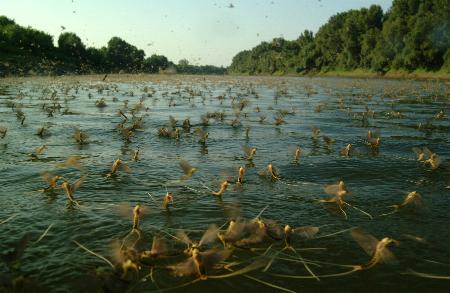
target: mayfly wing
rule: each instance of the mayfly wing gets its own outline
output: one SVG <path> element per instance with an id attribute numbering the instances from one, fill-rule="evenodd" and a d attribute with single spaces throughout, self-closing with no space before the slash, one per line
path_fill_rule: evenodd
<path id="1" fill-rule="evenodd" d="M 193 258 L 191 257 L 185 261 L 169 267 L 173 272 L 174 275 L 178 277 L 182 277 L 194 275 L 199 274 L 196 264 Z"/>
<path id="2" fill-rule="evenodd" d="M 315 236 L 319 231 L 319 227 L 313 226 L 305 226 L 296 228 L 293 230 L 294 234 L 295 234 L 305 239 L 311 239 L 315 237 Z"/>
<path id="3" fill-rule="evenodd" d="M 183 171 L 186 175 L 189 173 L 192 168 L 192 166 L 185 160 L 181 160 L 179 164 Z"/>
<path id="4" fill-rule="evenodd" d="M 219 231 L 217 226 L 213 224 L 211 224 L 205 232 L 199 242 L 199 246 L 203 245 L 204 244 L 208 244 L 213 242 L 217 239 L 217 235 L 218 231 Z"/>
<path id="5" fill-rule="evenodd" d="M 357 242 L 366 253 L 371 256 L 375 253 L 376 248 L 379 241 L 374 237 L 363 230 L 359 228 L 356 228 L 351 231 L 351 235 L 353 239 Z"/>

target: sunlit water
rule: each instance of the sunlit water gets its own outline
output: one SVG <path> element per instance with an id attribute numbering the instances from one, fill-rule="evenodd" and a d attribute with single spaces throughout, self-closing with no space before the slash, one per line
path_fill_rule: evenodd
<path id="1" fill-rule="evenodd" d="M 128 203 L 130 207 L 139 202 L 151 211 L 142 218 L 141 229 L 150 246 L 152 237 L 161 229 L 173 233 L 180 228 L 187 229 L 194 240 L 211 224 L 223 225 L 228 219 L 226 210 L 237 202 L 242 207 L 242 217 L 252 219 L 265 207 L 263 217 L 296 227 L 307 225 L 325 226 L 317 236 L 324 235 L 353 227 L 361 227 L 379 239 L 388 236 L 399 240 L 401 245 L 391 248 L 399 261 L 394 265 L 381 264 L 372 269 L 343 277 L 299 280 L 274 277 L 271 273 L 309 276 L 301 263 L 276 260 L 267 273 L 256 271 L 248 275 L 296 291 L 418 291 L 446 291 L 450 285 L 449 281 L 427 279 L 405 274 L 410 269 L 435 274 L 450 275 L 449 190 L 444 188 L 450 184 L 449 162 L 444 159 L 450 155 L 450 122 L 447 116 L 440 121 L 433 117 L 441 110 L 449 114 L 449 84 L 434 82 L 305 78 L 169 77 L 115 76 L 102 83 L 100 76 L 78 78 L 33 78 L 0 80 L 0 126 L 9 128 L 6 137 L 0 140 L 0 222 L 15 214 L 13 219 L 0 225 L 0 245 L 4 251 L 27 232 L 33 232 L 32 242 L 52 224 L 47 235 L 37 245 L 30 242 L 19 264 L 13 270 L 0 263 L 0 272 L 7 283 L 9 277 L 23 274 L 31 277 L 44 288 L 54 291 L 96 291 L 86 275 L 92 275 L 96 268 L 110 269 L 105 263 L 77 247 L 73 240 L 109 258 L 111 241 L 125 236 L 131 228 L 131 214 L 125 218 L 116 211 L 118 203 Z M 331 237 L 296 243 L 299 248 L 319 247 L 327 249 L 300 252 L 306 259 L 343 264 L 360 264 L 370 259 L 347 232 Z M 57 164 L 74 155 L 80 156 L 89 176 L 75 194 L 82 207 L 71 206 L 61 189 L 51 196 L 34 191 L 46 186 L 40 175 L 47 171 L 75 181 L 83 175 L 75 168 L 58 168 Z M 234 278 L 203 281 L 178 290 L 194 291 L 241 292 L 251 290 L 276 291 L 241 275 Z M 322 188 L 343 179 L 351 192 L 349 202 L 373 215 L 373 219 L 351 208 L 346 209 L 348 219 L 317 200 L 327 197 Z M 117 113 L 128 99 L 128 112 L 143 97 L 143 109 L 136 116 L 143 116 L 144 126 L 127 144 L 115 127 L 123 120 Z M 236 167 L 248 165 L 242 190 L 231 185 L 220 200 L 210 195 L 204 185 L 216 191 L 225 173 L 237 176 Z M 378 216 L 393 210 L 388 206 L 401 202 L 406 193 L 415 190 L 423 196 L 424 208 L 416 211 L 401 211 L 388 216 Z M 190 134 L 182 130 L 180 140 L 158 137 L 158 128 L 168 126 L 169 114 L 178 120 L 178 127 L 187 116 L 193 125 Z M 417 161 L 412 148 L 426 146 L 443 158 L 442 166 L 434 171 Z M 193 129 L 201 126 L 201 115 L 215 111 L 226 113 L 223 121 L 210 119 L 209 137 L 205 146 L 199 144 Z M 159 287 L 167 289 L 192 279 L 172 277 L 165 269 L 155 270 L 155 277 Z M 179 159 L 185 159 L 200 170 L 191 179 L 180 182 Z M 131 173 L 120 172 L 116 178 L 104 177 L 117 157 L 129 163 Z M 378 132 L 383 140 L 378 153 L 371 152 L 364 142 L 368 130 Z M 270 162 L 279 170 L 282 180 L 275 183 L 256 174 Z M 244 98 L 248 103 L 241 113 L 241 127 L 230 126 L 237 110 L 231 106 L 233 96 L 237 105 Z M 174 193 L 174 206 L 170 213 L 159 208 L 160 201 L 167 189 Z M 243 160 L 242 144 L 258 148 L 253 167 Z M 321 133 L 336 140 L 330 148 L 320 139 L 312 140 L 312 127 L 320 127 Z M 75 126 L 87 132 L 90 144 L 79 146 L 73 138 Z M 322 265 L 311 268 L 318 274 L 343 272 L 345 268 Z M 352 157 L 341 157 L 340 150 L 348 143 L 354 144 L 358 152 Z M 63 107 L 50 118 L 42 107 L 53 103 L 52 98 Z M 253 252 L 237 251 L 230 260 L 240 261 L 256 256 Z M 285 124 L 275 126 L 274 119 L 278 110 L 294 112 L 285 116 Z M 29 154 L 43 143 L 48 147 L 38 160 L 33 160 Z M 157 289 L 149 279 L 135 287 L 136 291 Z M 293 150 L 298 144 L 303 152 L 299 164 L 293 162 Z M 366 106 L 376 114 L 365 122 L 360 117 Z M 418 130 L 418 124 L 429 122 L 437 127 L 431 131 Z M 14 112 L 20 106 L 26 117 L 22 127 Z M 131 162 L 132 150 L 139 147 L 142 153 L 139 161 Z M 48 126 L 49 135 L 41 138 L 35 134 L 41 126 Z M 95 101 L 104 97 L 108 106 L 101 109 L 95 106 Z M 426 239 L 426 244 L 413 241 L 404 235 L 413 235 Z M 163 260 L 161 266 L 184 260 L 179 257 Z M 401 112 L 402 119 L 388 116 L 390 110 Z M 280 250 L 284 244 L 275 242 L 272 251 Z M 156 206 L 148 194 L 149 191 L 159 202 Z M 245 136 L 246 127 L 250 127 L 249 138 Z M 267 248 L 270 242 L 258 247 Z M 321 112 L 314 111 L 321 104 Z M 175 106 L 168 107 L 171 99 Z M 119 292 L 122 287 L 114 285 Z"/>

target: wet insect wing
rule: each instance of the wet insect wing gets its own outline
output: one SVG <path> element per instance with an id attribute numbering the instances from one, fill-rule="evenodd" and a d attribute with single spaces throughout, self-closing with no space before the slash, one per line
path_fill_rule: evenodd
<path id="1" fill-rule="evenodd" d="M 257 173 L 258 175 L 264 177 L 268 175 L 269 175 L 269 173 L 267 169 L 267 167 L 266 167 L 262 169 L 260 169 Z"/>
<path id="2" fill-rule="evenodd" d="M 196 275 L 200 275 L 200 272 L 195 260 L 191 257 L 185 261 L 172 266 L 167 267 L 172 270 L 174 275 L 178 277 L 183 277 Z"/>
<path id="3" fill-rule="evenodd" d="M 41 174 L 42 179 L 49 184 L 49 185 L 54 184 L 55 179 L 54 181 L 55 176 L 53 174 L 46 172 Z"/>
<path id="4" fill-rule="evenodd" d="M 293 234 L 300 237 L 304 239 L 313 239 L 315 236 L 319 231 L 319 227 L 313 226 L 305 226 L 303 227 L 299 227 L 292 230 Z"/>
<path id="5" fill-rule="evenodd" d="M 247 157 L 250 157 L 252 154 L 252 148 L 249 148 L 251 147 L 245 145 L 241 145 L 241 148 L 244 152 Z"/>
<path id="6" fill-rule="evenodd" d="M 177 125 L 177 121 L 173 116 L 169 115 L 169 126 L 173 128 L 175 128 Z"/>
<path id="7" fill-rule="evenodd" d="M 269 236 L 273 239 L 278 240 L 280 240 L 284 238 L 284 230 L 282 226 L 278 224 L 274 221 L 266 220 L 264 220 L 264 222 L 266 226 L 266 231 L 268 235 Z"/>
<path id="8" fill-rule="evenodd" d="M 87 175 L 85 175 L 83 176 L 74 182 L 72 186 L 73 191 L 77 190 L 82 184 L 86 179 L 87 177 Z"/>
<path id="9" fill-rule="evenodd" d="M 213 225 L 210 225 L 203 235 L 199 242 L 199 246 L 205 245 L 209 244 L 213 242 L 217 239 L 218 228 L 216 225 L 212 224 Z"/>
<path id="10" fill-rule="evenodd" d="M 369 256 L 373 256 L 376 250 L 379 241 L 376 238 L 359 228 L 358 228 L 351 230 L 351 235 L 352 237 L 359 245 Z"/>
<path id="11" fill-rule="evenodd" d="M 122 163 L 122 167 L 125 172 L 127 173 L 131 173 L 131 169 L 129 168 L 128 164 L 124 163 Z"/>
<path id="12" fill-rule="evenodd" d="M 333 184 L 335 185 L 329 185 L 324 188 L 324 192 L 327 194 L 332 195 L 338 194 L 337 193 L 339 190 L 339 185 L 337 184 Z"/>
<path id="13" fill-rule="evenodd" d="M 330 195 L 338 195 L 343 192 L 345 192 L 347 191 L 344 183 L 342 181 L 336 184 L 328 185 L 324 188 L 324 192 Z"/>
<path id="14" fill-rule="evenodd" d="M 201 260 L 202 260 L 202 264 L 207 274 L 208 274 L 213 271 L 217 264 L 227 259 L 231 254 L 231 250 L 210 249 L 204 252 L 200 252 Z"/>
<path id="15" fill-rule="evenodd" d="M 192 245 L 193 242 L 192 241 L 188 236 L 183 230 L 178 230 L 176 233 L 177 240 L 181 241 L 182 242 L 188 246 Z"/>
<path id="16" fill-rule="evenodd" d="M 395 256 L 388 248 L 384 247 L 383 249 L 379 250 L 378 254 L 380 258 L 380 262 L 387 264 L 393 264 L 398 262 L 397 258 Z"/>
<path id="17" fill-rule="evenodd" d="M 113 208 L 113 211 L 118 215 L 125 219 L 133 220 L 134 216 L 135 213 L 134 213 L 136 206 L 131 205 L 128 203 L 122 202 L 124 203 L 120 203 L 116 204 Z M 151 213 L 151 209 L 146 206 L 142 205 L 139 205 L 139 215 L 137 215 L 141 218 L 146 216 L 150 214 Z"/>
<path id="18" fill-rule="evenodd" d="M 183 171 L 186 175 L 189 175 L 193 168 L 186 160 L 181 160 L 179 163 L 179 164 Z"/>
<path id="19" fill-rule="evenodd" d="M 73 167 L 78 169 L 82 169 L 81 162 L 81 157 L 77 156 L 71 156 L 67 158 L 63 163 L 59 163 L 57 166 L 62 168 L 65 167 Z"/>
<path id="20" fill-rule="evenodd" d="M 245 230 L 247 227 L 246 223 L 242 221 L 230 221 L 229 225 L 225 233 L 224 234 L 220 234 L 220 239 L 225 242 L 233 243 L 237 241 L 243 237 L 244 235 Z"/>
<path id="21" fill-rule="evenodd" d="M 151 254 L 154 256 L 164 256 L 168 254 L 168 250 L 167 245 L 164 239 L 154 236 L 151 249 Z"/>
<path id="22" fill-rule="evenodd" d="M 44 145 L 37 147 L 35 150 L 35 154 L 37 155 L 41 155 L 44 151 L 46 149 L 46 145 Z"/>
<path id="23" fill-rule="evenodd" d="M 251 233 L 249 237 L 242 239 L 236 242 L 236 245 L 239 246 L 246 246 L 258 244 L 266 240 L 267 234 L 266 229 L 264 228 L 258 227 Z"/>

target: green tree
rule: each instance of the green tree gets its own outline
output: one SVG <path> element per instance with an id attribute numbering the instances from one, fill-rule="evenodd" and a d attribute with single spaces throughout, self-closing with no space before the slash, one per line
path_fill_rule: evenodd
<path id="1" fill-rule="evenodd" d="M 126 72 L 135 72 L 139 71 L 142 66 L 144 60 L 145 54 L 143 50 L 140 50 L 118 37 L 112 37 L 108 43 L 107 52 L 107 60 L 110 66 L 111 70 L 116 71 L 122 70 Z"/>
<path id="2" fill-rule="evenodd" d="M 74 57 L 82 57 L 86 54 L 86 50 L 85 46 L 79 37 L 74 33 L 69 32 L 65 32 L 60 35 L 58 39 L 58 46 L 60 51 L 64 54 Z"/>

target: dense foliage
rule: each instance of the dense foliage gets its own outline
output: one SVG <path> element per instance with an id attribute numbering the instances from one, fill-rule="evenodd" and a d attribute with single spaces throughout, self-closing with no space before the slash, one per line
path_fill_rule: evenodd
<path id="1" fill-rule="evenodd" d="M 96 73 L 118 72 L 133 73 L 141 72 L 146 73 L 156 73 L 161 72 L 197 74 L 223 74 L 227 71 L 224 67 L 206 66 L 198 66 L 182 63 L 177 65 L 168 60 L 165 56 L 155 55 L 145 58 L 145 52 L 137 48 L 118 37 L 112 37 L 106 47 L 98 48 L 90 47 L 86 48 L 80 37 L 71 32 L 65 32 L 60 35 L 57 41 L 57 46 L 53 45 L 53 36 L 29 27 L 25 28 L 17 24 L 12 20 L 4 16 L 0 16 L 0 76 L 9 74 L 18 75 L 35 74 Z"/>
<path id="2" fill-rule="evenodd" d="M 376 5 L 358 10 L 352 10 L 334 15 L 318 31 L 314 36 L 309 30 L 302 33 L 297 40 L 288 41 L 281 38 L 274 39 L 270 42 L 263 42 L 252 49 L 240 52 L 233 59 L 228 71 L 237 73 L 260 74 L 302 73 L 335 70 L 352 70 L 360 68 L 380 72 L 403 69 L 410 71 L 418 69 L 427 70 L 442 70 L 450 72 L 450 0 L 394 0 L 389 11 L 383 13 L 381 7 Z"/>

